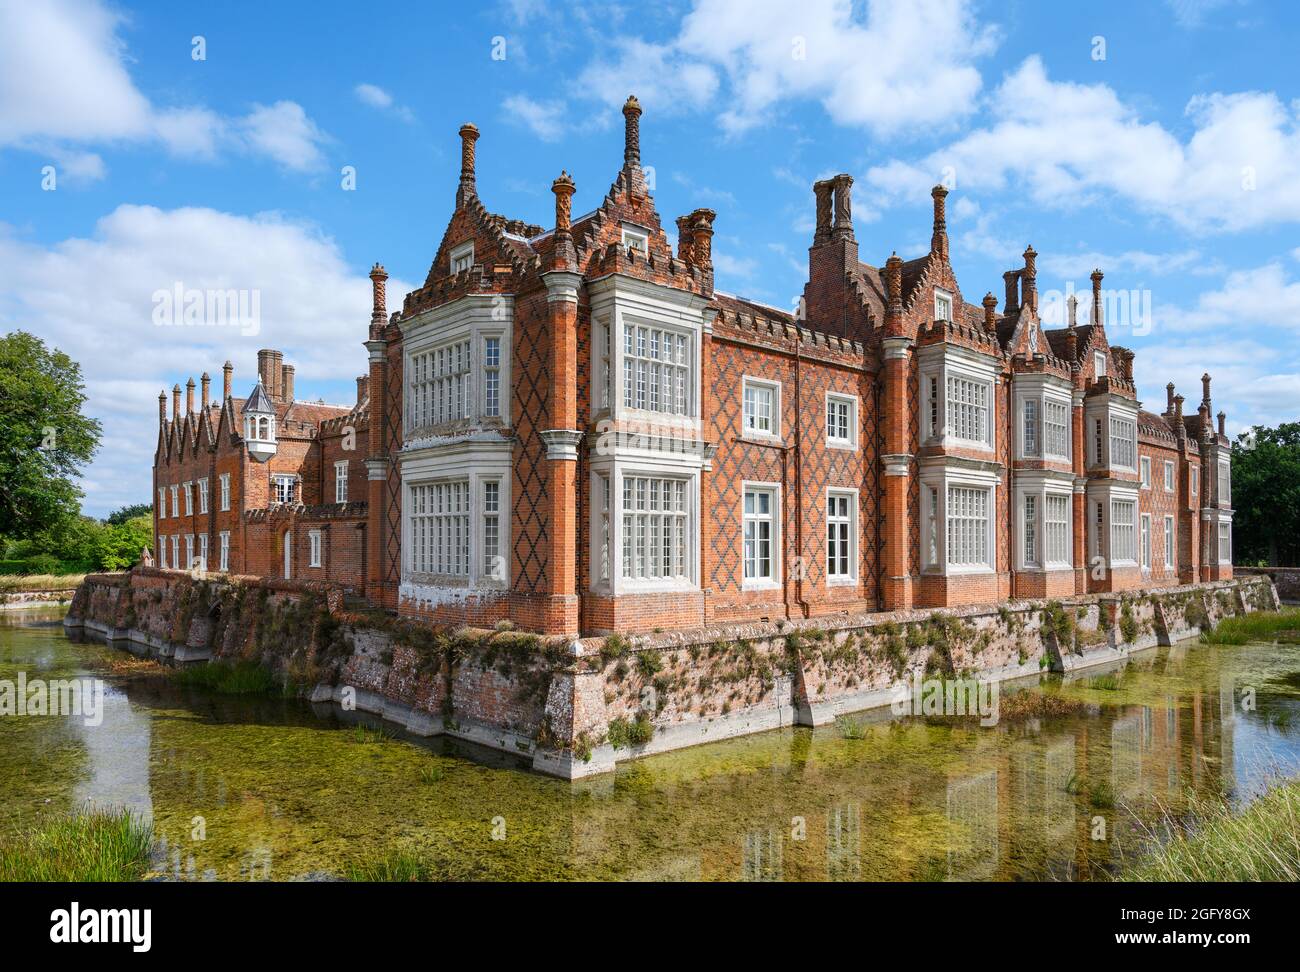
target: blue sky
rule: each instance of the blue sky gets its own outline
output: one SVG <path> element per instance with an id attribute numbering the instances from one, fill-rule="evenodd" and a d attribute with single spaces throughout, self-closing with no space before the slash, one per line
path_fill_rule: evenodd
<path id="1" fill-rule="evenodd" d="M 479 125 L 478 190 L 490 210 L 548 226 L 554 209 L 549 184 L 563 167 L 576 179 L 575 214 L 594 207 L 621 165 L 622 100 L 634 92 L 645 107 L 641 147 L 664 223 L 701 204 L 717 210 L 715 257 L 718 288 L 786 308 L 801 290 L 813 215 L 812 181 L 840 170 L 853 174 L 856 235 L 867 263 L 928 248 L 931 184 L 947 182 L 952 257 L 967 300 L 978 302 L 1031 242 L 1038 252 L 1040 292 L 1087 290 L 1089 270 L 1100 264 L 1108 287 L 1137 293 L 1151 315 L 1109 330 L 1113 341 L 1136 349 L 1140 396 L 1158 412 L 1170 379 L 1195 403 L 1201 371 L 1210 370 L 1231 430 L 1297 418 L 1300 390 L 1300 99 L 1293 59 L 1300 18 L 1295 4 L 1218 0 L 1072 5 L 1021 3 L 703 0 L 654 4 L 509 2 L 477 4 L 107 3 L 100 0 L 0 1 L 0 328 L 28 328 L 80 360 L 105 443 L 84 482 L 88 513 L 148 500 L 158 390 L 234 361 L 236 395 L 249 390 L 258 347 L 280 347 L 298 368 L 298 397 L 346 403 L 363 368 L 370 264 L 381 260 L 392 274 L 390 307 L 425 274 L 451 210 L 459 165 L 456 129 L 467 119 Z M 155 294 L 176 287 L 257 290 L 261 329 L 156 326 Z M 343 189 L 345 166 L 355 171 L 355 189 Z"/>

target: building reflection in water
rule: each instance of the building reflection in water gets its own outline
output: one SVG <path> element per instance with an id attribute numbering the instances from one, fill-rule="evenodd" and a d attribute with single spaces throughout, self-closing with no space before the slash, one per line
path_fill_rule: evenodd
<path id="1" fill-rule="evenodd" d="M 741 880 L 749 882 L 781 882 L 784 876 L 783 857 L 783 833 L 775 829 L 749 831 L 744 835 Z"/>
<path id="2" fill-rule="evenodd" d="M 826 822 L 826 880 L 831 881 L 855 881 L 861 879 L 861 805 L 855 802 L 835 806 L 828 812 Z"/>
<path id="3" fill-rule="evenodd" d="M 994 769 L 974 776 L 949 780 L 946 795 L 947 816 L 952 827 L 953 841 L 960 842 L 958 848 L 950 847 L 947 855 L 948 879 L 963 881 L 990 879 L 996 871 L 999 861 L 998 798 L 998 771 Z"/>

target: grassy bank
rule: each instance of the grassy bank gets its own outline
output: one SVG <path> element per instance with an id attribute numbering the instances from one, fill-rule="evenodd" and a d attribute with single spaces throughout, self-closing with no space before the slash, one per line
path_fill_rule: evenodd
<path id="1" fill-rule="evenodd" d="M 1300 631 L 1300 608 L 1280 611 L 1268 611 L 1223 618 L 1212 631 L 1203 632 L 1200 639 L 1204 642 L 1211 644 L 1241 645 L 1253 642 L 1271 642 L 1288 633 Z"/>
<path id="2" fill-rule="evenodd" d="M 172 676 L 175 682 L 181 685 L 203 689 L 223 694 L 241 695 L 254 694 L 281 694 L 281 688 L 274 676 L 268 669 L 257 663 L 244 661 L 234 662 L 217 661 L 203 664 L 188 665 L 174 670 Z"/>
<path id="3" fill-rule="evenodd" d="M 87 810 L 70 816 L 54 818 L 40 825 L 9 835 L 0 835 L 0 882 L 119 882 L 140 880 L 147 870 L 152 842 L 152 826 L 126 810 Z"/>
<path id="4" fill-rule="evenodd" d="M 1147 882 L 1159 881 L 1300 882 L 1300 779 L 1276 783 L 1268 792 L 1237 813 L 1222 802 L 1194 800 L 1190 822 L 1169 818 L 1164 822 L 1174 834 L 1159 850 L 1122 870 L 1119 880 Z"/>
<path id="5" fill-rule="evenodd" d="M 0 575 L 0 593 L 53 591 L 72 590 L 79 586 L 84 579 L 85 573 L 60 575 L 47 574 L 29 575 Z"/>
<path id="6" fill-rule="evenodd" d="M 398 849 L 384 854 L 366 858 L 349 864 L 345 870 L 345 879 L 354 882 L 427 882 L 437 880 L 427 864 L 411 851 Z"/>

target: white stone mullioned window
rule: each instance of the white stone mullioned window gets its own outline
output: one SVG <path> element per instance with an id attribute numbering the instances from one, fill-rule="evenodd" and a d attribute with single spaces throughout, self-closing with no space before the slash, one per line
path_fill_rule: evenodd
<path id="1" fill-rule="evenodd" d="M 614 594 L 666 590 L 694 590 L 698 588 L 699 510 L 699 472 L 685 460 L 675 463 L 657 461 L 647 453 L 640 459 L 604 459 L 594 464 L 589 484 L 591 499 L 589 581 L 593 591 Z"/>
<path id="2" fill-rule="evenodd" d="M 272 477 L 272 503 L 279 505 L 291 505 L 297 501 L 298 493 L 298 476 L 291 474 L 277 474 Z"/>
<path id="3" fill-rule="evenodd" d="M 203 478 L 197 481 L 199 501 L 199 513 L 204 514 L 208 513 L 209 482 L 207 478 Z"/>
<path id="4" fill-rule="evenodd" d="M 779 439 L 781 435 L 781 382 L 746 375 L 742 380 L 742 434 L 747 437 L 770 439 Z"/>
<path id="5" fill-rule="evenodd" d="M 772 483 L 745 483 L 742 492 L 742 587 L 757 588 L 772 588 L 780 586 L 781 568 L 781 494 L 779 485 Z"/>
<path id="6" fill-rule="evenodd" d="M 1232 563 L 1231 538 L 1231 521 L 1220 520 L 1217 525 L 1217 559 L 1219 564 L 1227 565 Z"/>
<path id="7" fill-rule="evenodd" d="M 500 427 L 507 424 L 509 405 L 506 392 L 510 387 L 513 298 L 507 295 L 469 295 L 428 310 L 403 323 L 404 425 L 407 442 L 444 431 L 462 431 L 481 426 Z"/>
<path id="8" fill-rule="evenodd" d="M 1073 566 L 1072 526 L 1073 494 L 1072 476 L 1062 474 L 1022 472 L 1016 476 L 1016 513 L 1014 534 L 1016 541 L 1015 567 L 1019 570 L 1053 570 L 1068 569 Z"/>
<path id="9" fill-rule="evenodd" d="M 1014 379 L 1014 409 L 1017 459 L 1044 459 L 1068 463 L 1071 459 L 1071 387 L 1067 381 L 1044 375 L 1017 375 Z"/>
<path id="10" fill-rule="evenodd" d="M 1087 550 L 1090 564 L 1100 558 L 1104 565 L 1112 567 L 1130 567 L 1139 565 L 1140 548 L 1138 499 L 1139 487 L 1137 483 L 1109 480 L 1095 480 L 1088 483 L 1085 507 Z"/>
<path id="11" fill-rule="evenodd" d="M 1085 406 L 1085 432 L 1088 465 L 1092 468 L 1113 469 L 1136 475 L 1139 471 L 1137 439 L 1137 404 L 1131 400 L 1112 395 L 1102 395 L 1088 400 Z"/>
<path id="12" fill-rule="evenodd" d="M 933 345 L 921 349 L 918 355 L 920 372 L 922 440 L 931 444 L 979 449 L 992 452 L 995 448 L 998 419 L 996 409 L 996 385 L 1001 361 L 990 356 L 952 345 Z"/>
<path id="13" fill-rule="evenodd" d="M 704 313 L 709 301 L 689 292 L 617 274 L 611 274 L 585 284 L 591 310 L 592 336 L 590 343 L 591 398 L 597 415 L 623 423 L 641 423 L 683 434 L 698 434 L 702 391 L 700 362 L 703 334 L 712 321 Z"/>
<path id="14" fill-rule="evenodd" d="M 230 533 L 226 531 L 219 532 L 219 570 L 225 572 L 229 570 Z"/>
<path id="15" fill-rule="evenodd" d="M 1231 475 L 1230 460 L 1225 456 L 1220 456 L 1217 461 L 1216 470 L 1216 503 L 1221 507 L 1230 508 L 1232 504 L 1231 489 Z"/>
<path id="16" fill-rule="evenodd" d="M 174 484 L 170 486 L 171 508 L 171 517 L 179 517 L 179 486 Z"/>
<path id="17" fill-rule="evenodd" d="M 438 601 L 445 589 L 501 589 L 508 586 L 510 545 L 510 443 L 493 432 L 482 432 L 479 438 L 464 439 L 448 444 L 409 448 L 399 457 L 404 495 L 402 514 L 403 580 L 399 596 Z"/>
<path id="18" fill-rule="evenodd" d="M 167 513 L 166 494 L 166 487 L 158 487 L 158 498 L 157 513 L 158 519 L 166 518 Z"/>
<path id="19" fill-rule="evenodd" d="M 995 532 L 998 508 L 997 499 L 1000 480 L 996 467 L 988 463 L 957 463 L 941 460 L 921 463 L 921 533 L 923 570 L 943 574 L 990 573 L 996 566 Z"/>
<path id="20" fill-rule="evenodd" d="M 230 507 L 230 474 L 221 474 L 219 478 L 220 492 L 220 504 L 219 509 L 222 511 L 229 511 Z"/>
<path id="21" fill-rule="evenodd" d="M 209 538 L 207 533 L 198 534 L 198 540 L 199 548 L 198 552 L 199 564 L 199 569 L 206 572 L 208 568 L 209 542 Z"/>

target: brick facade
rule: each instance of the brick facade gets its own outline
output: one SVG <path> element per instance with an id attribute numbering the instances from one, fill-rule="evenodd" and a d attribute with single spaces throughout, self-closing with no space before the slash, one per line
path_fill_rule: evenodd
<path id="1" fill-rule="evenodd" d="M 1003 276 L 1004 296 L 967 302 L 950 264 L 944 187 L 934 188 L 930 252 L 915 259 L 863 263 L 852 221 L 852 178 L 842 174 L 813 186 L 816 221 L 803 300 L 794 314 L 714 290 L 711 250 L 715 212 L 702 208 L 677 218 L 677 249 L 668 241 L 639 163 L 640 106 L 628 99 L 622 169 L 594 212 L 572 218 L 573 181 L 564 173 L 554 181 L 555 223 L 548 230 L 490 213 L 479 199 L 475 173 L 476 127 L 465 125 L 454 210 L 424 283 L 389 314 L 383 267 L 374 267 L 367 371 L 349 407 L 295 401 L 293 371 L 276 351 L 260 352 L 258 383 L 247 398 L 233 398 L 228 363 L 219 402 L 174 387 L 170 417 L 162 394 L 155 470 L 156 532 L 169 546 L 154 554 L 176 568 L 169 538 L 208 536 L 206 570 L 216 569 L 221 534 L 227 535 L 229 572 L 332 582 L 390 610 L 443 622 L 485 626 L 501 621 L 552 634 L 677 630 L 717 623 L 976 604 L 1163 586 L 1232 577 L 1229 448 L 1222 411 L 1214 429 L 1208 374 L 1194 415 L 1171 386 L 1161 414 L 1141 410 L 1133 379 L 1133 353 L 1109 343 L 1102 318 L 1101 271 L 1093 272 L 1091 308 L 1071 309 L 1068 327 L 1044 331 L 1038 313 L 1035 251 Z M 207 513 L 185 512 L 183 486 L 208 481 Z M 230 509 L 219 509 L 221 475 L 229 476 Z M 272 443 L 262 443 L 258 416 L 273 422 Z M 293 476 L 291 495 L 275 484 Z"/>

